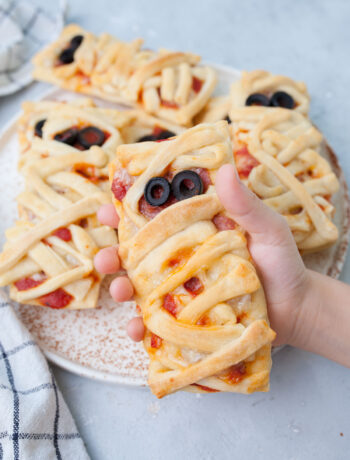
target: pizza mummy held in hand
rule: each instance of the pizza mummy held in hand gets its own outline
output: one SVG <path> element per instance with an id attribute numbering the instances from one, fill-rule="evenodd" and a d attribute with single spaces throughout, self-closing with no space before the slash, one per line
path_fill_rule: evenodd
<path id="1" fill-rule="evenodd" d="M 215 193 L 215 175 L 222 164 L 233 163 L 232 149 L 227 122 L 223 121 L 215 124 L 198 125 L 173 138 L 159 142 L 148 142 L 118 146 L 115 162 L 110 165 L 110 178 L 116 209 L 120 217 L 119 234 L 121 260 L 135 288 L 135 300 L 140 307 L 147 330 L 143 343 L 150 357 L 149 384 L 152 391 L 159 398 L 181 389 L 199 392 L 228 391 L 246 393 L 257 391 L 268 391 L 271 362 L 271 344 L 276 334 L 269 328 L 264 294 L 248 250 L 244 231 L 226 214 Z"/>

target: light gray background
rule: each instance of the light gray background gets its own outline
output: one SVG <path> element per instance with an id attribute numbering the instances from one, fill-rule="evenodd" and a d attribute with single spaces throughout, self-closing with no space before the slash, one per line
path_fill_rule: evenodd
<path id="1" fill-rule="evenodd" d="M 191 394 L 178 393 L 159 402 L 145 389 L 135 389 L 99 383 L 75 376 L 56 368 L 54 372 L 64 396 L 74 416 L 93 460 L 127 459 L 201 459 L 290 460 L 319 459 L 341 460 L 350 458 L 350 371 L 320 357 L 287 347 L 275 357 L 271 380 L 271 393 L 248 396 L 217 394 L 198 398 Z M 350 102 L 350 72 L 349 55 L 350 33 L 350 2 L 346 0 L 240 0 L 195 0 L 167 2 L 163 0 L 131 1 L 101 0 L 97 1 L 76 0 L 69 2 L 68 22 L 74 21 L 96 33 L 107 31 L 127 40 L 139 36 L 144 37 L 148 46 L 194 51 L 209 60 L 243 69 L 263 68 L 306 81 L 312 97 L 311 116 L 337 152 L 347 177 L 350 178 L 350 128 L 349 124 Z M 19 110 L 20 102 L 42 92 L 44 85 L 36 84 L 12 97 L 0 98 L 0 126 Z M 348 261 L 342 276 L 343 280 L 350 282 L 350 265 Z"/>

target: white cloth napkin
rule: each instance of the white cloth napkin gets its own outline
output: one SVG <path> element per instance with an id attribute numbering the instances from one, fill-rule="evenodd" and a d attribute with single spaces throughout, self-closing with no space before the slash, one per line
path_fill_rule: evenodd
<path id="1" fill-rule="evenodd" d="M 0 96 L 7 95 L 15 92 L 27 85 L 32 81 L 32 65 L 30 61 L 34 54 L 45 45 L 57 38 L 63 26 L 66 6 L 66 0 L 54 1 L 47 1 L 45 7 L 35 4 L 35 1 L 21 0 L 0 0 Z"/>
<path id="2" fill-rule="evenodd" d="M 42 353 L 27 330 L 18 319 L 4 292 L 0 290 L 0 460 L 12 459 L 17 460 L 88 460 L 89 458 L 72 417 L 57 386 L 54 378 Z"/>

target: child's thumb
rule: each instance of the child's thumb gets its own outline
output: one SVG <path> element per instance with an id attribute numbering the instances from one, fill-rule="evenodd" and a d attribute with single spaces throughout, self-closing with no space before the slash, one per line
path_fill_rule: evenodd
<path id="1" fill-rule="evenodd" d="M 284 218 L 267 206 L 241 182 L 235 169 L 232 165 L 226 164 L 221 167 L 216 176 L 216 190 L 220 200 L 228 212 L 238 224 L 244 228 L 255 242 L 260 242 L 266 244 L 276 244 L 288 241 L 291 236 L 290 231 Z"/>

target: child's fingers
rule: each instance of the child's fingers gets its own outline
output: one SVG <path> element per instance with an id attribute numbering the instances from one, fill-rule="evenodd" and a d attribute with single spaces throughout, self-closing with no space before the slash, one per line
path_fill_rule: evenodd
<path id="1" fill-rule="evenodd" d="M 144 324 L 142 318 L 138 317 L 136 317 L 129 321 L 129 322 L 127 326 L 127 333 L 131 339 L 137 342 L 143 340 L 145 329 Z"/>
<path id="2" fill-rule="evenodd" d="M 266 244 L 264 245 L 282 243 L 289 239 L 289 229 L 284 219 L 261 201 L 240 181 L 236 172 L 232 165 L 227 164 L 221 167 L 217 174 L 216 181 L 216 190 L 220 200 L 226 209 L 236 222 L 246 230 L 254 241 Z"/>
<path id="3" fill-rule="evenodd" d="M 106 204 L 101 206 L 97 213 L 98 220 L 99 220 L 101 224 L 107 225 L 113 228 L 117 228 L 119 224 L 119 217 L 116 212 L 115 208 L 113 204 Z"/>
<path id="4" fill-rule="evenodd" d="M 110 293 L 113 299 L 117 302 L 122 302 L 130 300 L 134 294 L 134 290 L 131 281 L 125 276 L 116 277 L 112 282 L 110 286 Z"/>
<path id="5" fill-rule="evenodd" d="M 118 251 L 117 247 L 108 247 L 102 249 L 95 255 L 94 260 L 94 264 L 97 271 L 104 274 L 111 274 L 115 273 L 120 270 L 120 261 L 118 255 Z"/>

